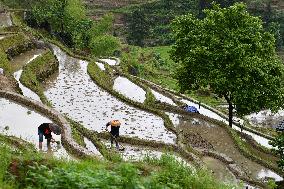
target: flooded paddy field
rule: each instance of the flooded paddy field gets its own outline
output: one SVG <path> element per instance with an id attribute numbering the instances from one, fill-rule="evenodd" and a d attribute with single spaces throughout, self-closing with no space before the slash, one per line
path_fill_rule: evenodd
<path id="1" fill-rule="evenodd" d="M 191 162 L 185 160 L 178 155 L 175 154 L 164 150 L 145 146 L 140 146 L 132 145 L 124 143 L 120 143 L 120 148 L 125 150 L 122 150 L 118 151 L 121 155 L 124 160 L 131 161 L 140 161 L 146 158 L 161 158 L 162 155 L 165 154 L 172 156 L 179 162 L 191 167 L 194 169 Z M 111 144 L 109 140 L 101 140 L 102 143 L 109 149 L 111 148 Z M 115 149 L 115 142 L 113 145 L 113 149 Z"/>
<path id="2" fill-rule="evenodd" d="M 229 125 L 228 121 L 227 120 L 216 113 L 208 109 L 201 106 L 199 106 L 199 104 L 193 102 L 185 99 L 180 100 L 190 106 L 194 106 L 197 107 L 199 112 L 204 115 L 209 117 L 223 122 L 228 125 Z M 273 147 L 269 144 L 269 140 L 264 137 L 260 136 L 249 131 L 244 131 L 246 130 L 242 131 L 248 135 L 252 136 L 255 141 L 261 145 L 268 148 L 272 148 Z M 238 126 L 234 124 L 233 125 L 233 129 L 238 130 L 236 131 L 241 131 L 241 128 Z"/>
<path id="3" fill-rule="evenodd" d="M 18 104 L 12 101 L 0 98 L 0 129 L 3 134 L 17 137 L 27 141 L 35 145 L 38 150 L 38 139 L 39 141 L 38 132 L 38 126 L 43 123 L 51 123 L 51 120 L 36 112 L 24 106 Z M 70 157 L 66 151 L 61 144 L 52 144 L 52 151 L 47 150 L 46 140 L 44 140 L 43 145 L 43 152 L 52 154 L 56 157 L 60 157 L 69 159 Z M 61 136 L 52 134 L 56 141 L 61 141 Z"/>
<path id="4" fill-rule="evenodd" d="M 171 98 L 169 98 L 158 92 L 152 89 L 151 90 L 151 91 L 157 100 L 161 102 L 167 103 L 171 105 L 176 106 L 176 105 Z"/>
<path id="5" fill-rule="evenodd" d="M 0 28 L 3 27 L 8 27 L 13 25 L 12 21 L 11 20 L 10 14 L 8 13 L 0 13 Z"/>
<path id="6" fill-rule="evenodd" d="M 251 124 L 257 127 L 272 128 L 277 125 L 279 125 L 277 124 L 283 120 L 284 120 L 284 111 L 282 110 L 277 111 L 279 112 L 273 113 L 269 110 L 264 110 L 257 113 L 255 113 L 245 116 L 245 118 L 249 120 L 250 124 Z"/>
<path id="7" fill-rule="evenodd" d="M 196 147 L 199 148 L 217 151 L 218 152 L 224 154 L 234 160 L 248 178 L 255 180 L 262 180 L 266 177 L 271 177 L 275 179 L 279 178 L 276 173 L 270 174 L 263 174 L 263 172 L 268 173 L 274 172 L 253 161 L 247 158 L 243 155 L 241 153 L 236 147 L 231 136 L 227 133 L 226 129 L 217 125 L 207 123 L 202 120 L 199 120 L 195 118 L 192 120 L 183 120 L 179 126 L 179 128 L 183 130 L 183 133 L 185 137 L 185 141 Z M 276 163 L 277 158 L 271 155 L 263 153 L 258 152 L 258 155 L 265 159 L 269 160 Z"/>
<path id="8" fill-rule="evenodd" d="M 164 142 L 174 144 L 177 137 L 173 133 L 165 129 L 163 119 L 150 113 L 138 109 L 128 105 L 120 101 L 96 85 L 95 83 L 90 77 L 87 72 L 87 68 L 88 62 L 72 58 L 68 56 L 61 50 L 57 47 L 54 46 L 54 52 L 59 61 L 59 74 L 54 76 L 54 78 L 47 81 L 45 94 L 57 110 L 66 114 L 76 121 L 82 123 L 86 128 L 100 132 L 104 130 L 106 123 L 113 119 L 118 119 L 122 122 L 121 131 L 121 135 L 123 135 Z"/>
<path id="9" fill-rule="evenodd" d="M 124 77 L 120 77 L 120 76 L 114 80 L 114 84 L 113 89 L 118 92 L 122 94 L 132 100 L 142 103 L 145 101 L 146 97 L 146 93 L 142 88 L 131 82 L 131 81 Z"/>

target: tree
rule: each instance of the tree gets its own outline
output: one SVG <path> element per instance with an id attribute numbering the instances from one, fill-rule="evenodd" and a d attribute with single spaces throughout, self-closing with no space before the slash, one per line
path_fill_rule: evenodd
<path id="1" fill-rule="evenodd" d="M 115 51 L 119 50 L 121 45 L 119 39 L 110 35 L 102 35 L 94 37 L 91 40 L 90 47 L 92 54 L 93 55 L 98 57 L 101 56 L 113 56 Z"/>
<path id="2" fill-rule="evenodd" d="M 173 30 L 176 41 L 172 49 L 171 54 L 172 59 L 180 65 L 176 75 L 180 87 L 183 91 L 197 89 L 204 87 L 210 87 L 211 91 L 221 97 L 225 98 L 229 106 L 229 125 L 232 126 L 233 110 L 235 108 L 237 114 L 241 116 L 264 109 L 278 110 L 283 104 L 284 100 L 284 67 L 275 51 L 275 40 L 272 34 L 265 32 L 262 25 L 262 21 L 257 17 L 251 16 L 246 10 L 245 4 L 238 3 L 228 8 L 222 8 L 218 5 L 214 4 L 212 10 L 205 10 L 205 18 L 201 20 L 189 14 L 175 19 L 172 25 Z"/>
<path id="3" fill-rule="evenodd" d="M 128 33 L 127 40 L 129 44 L 137 45 L 140 46 L 144 46 L 144 40 L 146 36 L 149 32 L 149 25 L 147 21 L 143 12 L 139 10 L 135 10 L 127 19 L 128 26 L 127 27 Z"/>
<path id="4" fill-rule="evenodd" d="M 199 12 L 199 17 L 203 18 L 205 16 L 203 12 L 204 9 L 206 9 L 210 8 L 213 2 L 215 2 L 221 5 L 221 7 L 228 7 L 232 5 L 237 2 L 241 2 L 243 0 L 199 0 L 198 4 Z"/>

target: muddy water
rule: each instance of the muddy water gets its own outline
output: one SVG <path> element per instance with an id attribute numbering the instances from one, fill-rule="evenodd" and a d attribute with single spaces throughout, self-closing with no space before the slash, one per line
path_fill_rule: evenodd
<path id="1" fill-rule="evenodd" d="M 166 130 L 162 119 L 152 114 L 148 113 L 127 105 L 118 100 L 97 86 L 92 80 L 87 73 L 87 68 L 88 62 L 78 60 L 68 56 L 57 47 L 54 46 L 54 51 L 59 61 L 59 75 L 55 76 L 55 78 L 47 82 L 45 94 L 47 97 L 58 111 L 68 114 L 74 120 L 82 123 L 86 128 L 100 132 L 104 130 L 106 123 L 113 119 L 119 119 L 122 124 L 120 131 L 121 135 L 127 135 L 133 137 L 139 137 L 139 138 L 165 142 L 168 143 L 175 143 L 176 136 L 173 133 Z"/>
<path id="2" fill-rule="evenodd" d="M 232 184 L 237 184 L 238 182 L 238 181 L 232 172 L 227 168 L 225 164 L 218 160 L 210 157 L 205 157 L 207 156 L 201 158 L 201 159 L 205 164 L 209 170 L 211 170 L 214 177 L 219 180 L 225 183 Z"/>
<path id="3" fill-rule="evenodd" d="M 34 49 L 36 50 L 31 50 L 23 53 L 13 58 L 10 62 L 10 63 L 12 67 L 12 69 L 14 72 L 19 70 L 23 68 L 23 66 L 29 63 L 37 57 L 44 52 L 44 49 Z"/>
<path id="4" fill-rule="evenodd" d="M 99 60 L 103 61 L 112 66 L 117 65 L 118 65 L 116 60 L 110 59 L 101 59 Z"/>
<path id="5" fill-rule="evenodd" d="M 146 97 L 146 92 L 140 87 L 133 83 L 129 80 L 126 78 L 118 76 L 114 81 L 114 84 L 113 89 L 131 99 L 138 102 L 142 103 L 145 101 Z"/>
<path id="6" fill-rule="evenodd" d="M 38 149 L 38 126 L 42 123 L 48 123 L 53 122 L 45 117 L 25 107 L 11 101 L 1 98 L 0 99 L 0 129 L 3 134 L 16 136 L 34 144 Z M 56 157 L 71 158 L 66 151 L 61 145 L 53 144 L 52 147 L 52 152 L 47 152 L 52 154 Z M 53 135 L 56 141 L 61 141 L 61 135 Z M 46 140 L 44 140 L 43 145 L 43 151 L 47 153 Z"/>
<path id="7" fill-rule="evenodd" d="M 224 118 L 220 116 L 214 112 L 205 108 L 201 106 L 199 108 L 199 105 L 191 101 L 184 99 L 180 100 L 190 106 L 195 106 L 201 114 L 205 115 L 209 117 L 223 122 L 227 124 L 229 124 L 227 120 Z M 260 144 L 268 148 L 272 148 L 273 147 L 269 144 L 269 140 L 265 138 L 255 134 L 248 131 L 242 131 L 245 133 L 253 137 L 254 140 Z M 237 126 L 233 124 L 233 129 L 240 131 L 241 129 Z"/>
<path id="8" fill-rule="evenodd" d="M 22 71 L 23 66 L 29 63 L 35 59 L 43 53 L 45 51 L 42 49 L 38 49 L 34 50 L 28 51 L 16 57 L 12 60 L 10 62 L 11 66 L 12 64 L 12 69 L 14 72 L 14 78 L 17 80 L 22 91 L 24 96 L 31 98 L 37 101 L 40 101 L 40 99 L 38 95 L 28 88 L 21 84 L 20 79 L 21 75 L 23 70 Z"/>
<path id="9" fill-rule="evenodd" d="M 282 110 L 278 111 L 277 113 L 273 113 L 269 110 L 264 110 L 257 113 L 255 113 L 245 116 L 245 118 L 247 118 L 251 124 L 256 126 L 261 127 L 271 128 L 276 125 L 281 121 L 284 120 L 284 111 Z"/>
<path id="10" fill-rule="evenodd" d="M 258 179 L 273 178 L 276 180 L 274 181 L 282 181 L 283 179 L 284 178 L 280 176 L 268 169 L 263 169 L 258 173 L 257 177 Z"/>
<path id="11" fill-rule="evenodd" d="M 157 100 L 165 103 L 169 103 L 168 104 L 176 106 L 176 105 L 173 101 L 173 100 L 163 95 L 158 92 L 154 91 L 156 90 L 151 89 L 151 91 Z"/>
<path id="12" fill-rule="evenodd" d="M 172 156 L 179 162 L 185 165 L 191 167 L 194 171 L 195 169 L 191 163 L 185 160 L 179 156 L 175 154 L 171 154 L 161 150 L 154 149 L 154 148 L 130 145 L 129 144 L 121 143 L 120 145 L 120 149 L 124 149 L 123 148 L 125 149 L 120 151 L 119 152 L 124 160 L 131 161 L 137 161 L 142 160 L 147 157 L 154 158 L 162 158 L 160 157 L 164 154 L 167 154 Z M 110 150 L 111 146 L 110 141 L 105 140 L 101 140 L 103 144 L 105 144 Z M 115 148 L 115 144 L 114 143 L 113 148 Z"/>
<path id="13" fill-rule="evenodd" d="M 10 14 L 6 13 L 0 13 L 0 28 L 3 27 L 8 27 L 13 25 L 11 19 Z"/>
<path id="14" fill-rule="evenodd" d="M 86 149 L 94 154 L 99 157 L 103 157 L 101 154 L 92 142 L 86 138 L 84 138 L 84 141 L 86 145 Z"/>
<path id="15" fill-rule="evenodd" d="M 217 152 L 225 154 L 229 157 L 233 159 L 240 168 L 245 172 L 247 176 L 255 180 L 259 180 L 260 178 L 259 174 L 264 170 L 268 170 L 266 168 L 259 164 L 254 162 L 247 158 L 243 156 L 235 146 L 234 142 L 233 141 L 225 129 L 219 126 L 211 124 L 209 127 L 207 122 L 205 122 L 201 120 L 198 120 L 198 123 L 194 124 L 193 125 L 191 121 L 186 121 L 184 120 L 181 125 L 180 128 L 186 133 L 192 133 L 199 134 L 202 138 L 199 140 L 202 142 L 206 141 L 210 143 Z M 273 157 L 271 155 L 271 161 L 273 161 Z"/>

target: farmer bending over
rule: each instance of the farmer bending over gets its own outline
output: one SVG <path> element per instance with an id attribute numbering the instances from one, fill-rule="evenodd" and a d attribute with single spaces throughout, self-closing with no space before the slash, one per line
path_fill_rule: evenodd
<path id="1" fill-rule="evenodd" d="M 111 127 L 111 132 L 110 130 L 111 138 L 110 136 L 111 145 L 111 149 L 113 146 L 113 141 L 115 141 L 116 145 L 116 149 L 119 150 L 119 145 L 117 141 L 117 139 L 119 136 L 119 130 L 121 123 L 120 124 L 119 120 L 113 120 L 109 122 L 106 125 L 106 131 L 108 131 L 108 129 L 107 129 L 110 124 Z"/>
<path id="2" fill-rule="evenodd" d="M 43 123 L 38 127 L 39 143 L 39 149 L 42 150 L 42 146 L 43 138 L 44 135 L 46 140 L 47 138 L 47 146 L 49 150 L 51 146 L 50 147 L 50 142 L 56 142 L 52 137 L 51 131 L 52 132 L 53 132 L 58 135 L 61 134 L 61 130 L 60 127 L 55 124 L 51 123 Z"/>

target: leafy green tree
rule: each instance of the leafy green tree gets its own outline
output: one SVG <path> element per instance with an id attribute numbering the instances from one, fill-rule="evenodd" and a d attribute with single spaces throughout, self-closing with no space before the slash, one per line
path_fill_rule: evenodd
<path id="1" fill-rule="evenodd" d="M 237 2 L 241 2 L 243 0 L 199 0 L 198 4 L 199 12 L 199 17 L 203 17 L 205 16 L 203 12 L 204 9 L 206 9 L 210 8 L 213 2 L 217 3 L 221 5 L 221 7 L 228 7 L 232 5 Z"/>
<path id="2" fill-rule="evenodd" d="M 131 16 L 128 17 L 127 22 L 128 23 L 127 27 L 128 33 L 127 40 L 129 44 L 137 45 L 140 46 L 144 46 L 144 40 L 149 32 L 149 26 L 146 19 L 145 20 L 145 16 L 143 12 L 138 10 L 136 10 L 132 12 Z"/>
<path id="3" fill-rule="evenodd" d="M 238 115 L 244 115 L 264 109 L 278 110 L 283 105 L 284 99 L 284 67 L 275 52 L 275 40 L 272 34 L 265 32 L 262 25 L 262 21 L 257 17 L 252 16 L 247 12 L 245 4 L 238 3 L 228 8 L 222 8 L 218 5 L 214 4 L 212 10 L 205 10 L 206 17 L 201 20 L 196 18 L 192 15 L 188 15 L 182 16 L 174 20 L 173 27 L 176 42 L 172 49 L 171 55 L 173 60 L 180 64 L 176 76 L 183 91 L 202 88 L 203 87 L 210 87 L 211 91 L 221 97 L 225 98 L 229 105 L 229 125 L 232 126 L 233 110 L 235 108 Z"/>
<path id="4" fill-rule="evenodd" d="M 121 45 L 119 40 L 115 37 L 110 35 L 99 35 L 101 36 L 93 37 L 91 40 L 90 47 L 91 51 L 94 56 L 113 56 L 115 51 L 119 49 Z"/>

